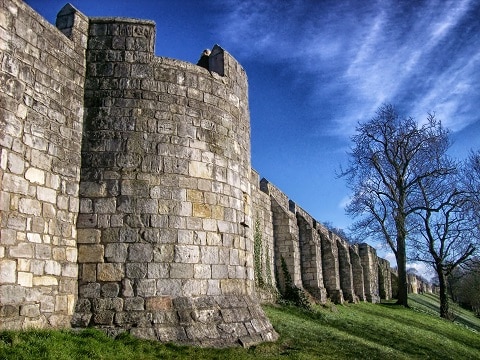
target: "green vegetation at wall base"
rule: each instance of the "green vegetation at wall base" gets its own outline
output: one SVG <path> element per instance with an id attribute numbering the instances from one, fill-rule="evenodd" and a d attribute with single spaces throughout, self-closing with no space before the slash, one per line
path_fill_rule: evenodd
<path id="1" fill-rule="evenodd" d="M 276 343 L 266 343 L 246 349 L 240 347 L 223 349 L 204 348 L 163 344 L 153 341 L 138 340 L 127 334 L 122 335 L 116 339 L 109 338 L 100 331 L 89 329 L 78 332 L 35 330 L 22 332 L 6 331 L 0 333 L 0 359 L 53 359 L 57 360 L 70 359 L 134 359 L 138 360 L 153 359 L 321 359 L 480 359 L 480 332 L 474 329 L 480 329 L 480 320 L 471 313 L 458 309 L 456 323 L 440 319 L 435 311 L 438 307 L 438 299 L 432 295 L 411 295 L 410 300 L 411 310 L 396 305 L 392 302 L 379 304 L 366 303 L 324 306 L 316 306 L 310 311 L 288 306 L 266 306 L 265 310 L 281 337 Z"/>

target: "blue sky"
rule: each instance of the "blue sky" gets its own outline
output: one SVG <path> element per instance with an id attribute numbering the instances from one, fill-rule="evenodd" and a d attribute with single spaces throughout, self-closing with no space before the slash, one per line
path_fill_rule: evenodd
<path id="1" fill-rule="evenodd" d="M 156 54 L 195 63 L 203 49 L 218 44 L 234 56 L 246 70 L 249 82 L 252 135 L 252 166 L 320 222 L 328 221 L 346 229 L 352 221 L 345 215 L 343 207 L 348 198 L 349 192 L 343 179 L 335 178 L 340 166 L 346 163 L 350 139 L 358 122 L 370 119 L 381 103 L 393 103 L 402 114 L 421 120 L 433 111 L 452 132 L 454 143 L 451 152 L 455 157 L 464 158 L 470 149 L 480 149 L 480 0 L 433 0 L 419 1 L 381 0 L 375 1 L 353 0 L 308 1 L 264 0 L 153 1 L 143 0 L 71 0 L 71 4 L 88 16 L 120 16 L 155 20 L 157 25 Z M 50 0 L 25 0 L 52 23 L 66 1 Z"/>

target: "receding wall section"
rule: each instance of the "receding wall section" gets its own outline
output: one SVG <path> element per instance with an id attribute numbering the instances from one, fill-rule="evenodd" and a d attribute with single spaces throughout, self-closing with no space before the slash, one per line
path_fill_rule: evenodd
<path id="1" fill-rule="evenodd" d="M 375 249 L 367 244 L 350 244 L 317 221 L 279 189 L 265 178 L 259 179 L 258 173 L 252 170 L 252 185 L 253 213 L 261 214 L 262 224 L 265 228 L 264 238 L 272 239 L 272 234 L 269 219 L 273 225 L 273 240 L 275 267 L 275 274 L 278 290 L 283 294 L 286 290 L 286 286 L 294 286 L 306 292 L 314 301 L 324 304 L 329 300 L 340 305 L 346 301 L 353 303 L 361 301 L 379 302 L 381 297 L 385 299 L 392 299 L 392 270 L 388 261 L 377 257 Z M 268 266 L 264 263 L 262 267 Z"/>

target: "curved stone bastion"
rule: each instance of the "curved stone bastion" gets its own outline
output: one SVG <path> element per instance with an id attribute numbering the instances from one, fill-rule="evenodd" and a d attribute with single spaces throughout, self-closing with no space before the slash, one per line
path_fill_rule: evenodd
<path id="1" fill-rule="evenodd" d="M 275 339 L 276 335 L 254 296 L 254 279 L 250 182 L 250 125 L 246 74 L 235 59 L 217 45 L 210 54 L 210 71 L 190 63 L 153 56 L 155 26 L 153 22 L 119 18 L 90 18 L 86 60 L 85 108 L 80 186 L 80 210 L 77 223 L 78 233 L 79 294 L 73 321 L 74 326 L 95 326 L 115 335 L 126 330 L 139 337 L 198 344 L 222 346 L 239 342 L 246 344 Z"/>

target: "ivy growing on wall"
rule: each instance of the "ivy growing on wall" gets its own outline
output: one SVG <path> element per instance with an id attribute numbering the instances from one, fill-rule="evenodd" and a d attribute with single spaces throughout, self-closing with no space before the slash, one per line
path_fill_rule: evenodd
<path id="1" fill-rule="evenodd" d="M 258 287 L 263 287 L 265 284 L 263 277 L 263 270 L 262 261 L 263 255 L 262 238 L 262 234 L 260 230 L 260 222 L 257 217 L 255 221 L 254 232 L 254 262 L 255 282 Z M 268 272 L 267 275 L 268 277 Z"/>
<path id="2" fill-rule="evenodd" d="M 285 286 L 285 291 L 283 295 L 283 299 L 287 302 L 291 303 L 299 307 L 309 310 L 311 309 L 311 305 L 309 301 L 305 292 L 300 288 L 295 285 L 294 284 L 285 260 L 283 256 L 281 256 L 281 265 L 284 278 Z"/>

